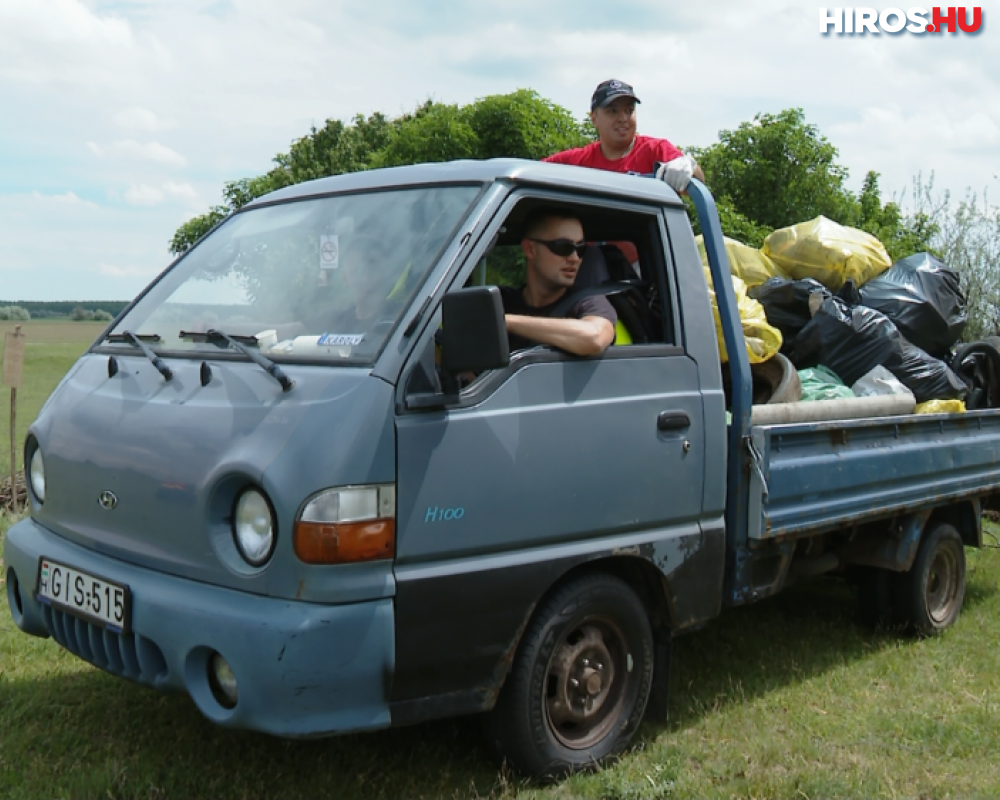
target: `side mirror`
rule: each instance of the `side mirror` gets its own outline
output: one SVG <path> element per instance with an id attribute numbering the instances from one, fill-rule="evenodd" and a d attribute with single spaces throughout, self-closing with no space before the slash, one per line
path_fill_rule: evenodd
<path id="1" fill-rule="evenodd" d="M 500 292 L 497 286 L 478 286 L 456 290 L 445 295 L 442 302 L 441 365 L 445 373 L 452 375 L 468 372 L 478 372 L 505 367 L 509 362 L 509 346 Z"/>
<path id="2" fill-rule="evenodd" d="M 496 286 L 476 286 L 447 293 L 442 300 L 442 326 L 436 338 L 441 348 L 440 391 L 428 393 L 419 392 L 406 396 L 406 406 L 410 409 L 436 409 L 459 401 L 459 375 L 470 372 L 475 373 L 507 366 L 509 362 L 509 347 L 500 292 Z"/>

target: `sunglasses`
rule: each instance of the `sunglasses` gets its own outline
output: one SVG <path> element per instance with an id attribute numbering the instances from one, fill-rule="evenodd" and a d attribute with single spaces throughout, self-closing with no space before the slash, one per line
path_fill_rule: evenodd
<path id="1" fill-rule="evenodd" d="M 545 245 L 551 252 L 558 256 L 567 257 L 575 252 L 578 257 L 582 258 L 589 245 L 585 242 L 578 243 L 566 238 L 561 238 L 552 240 L 530 239 L 531 241 Z"/>

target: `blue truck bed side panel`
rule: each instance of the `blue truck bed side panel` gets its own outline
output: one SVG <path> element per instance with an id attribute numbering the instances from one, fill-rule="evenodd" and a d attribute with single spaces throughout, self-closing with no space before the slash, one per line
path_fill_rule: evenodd
<path id="1" fill-rule="evenodd" d="M 985 411 L 956 415 L 918 415 L 865 420 L 754 427 L 751 438 L 762 457 L 761 472 L 750 466 L 751 497 L 749 529 L 750 539 L 763 539 L 821 531 L 1000 490 L 1000 411 Z"/>

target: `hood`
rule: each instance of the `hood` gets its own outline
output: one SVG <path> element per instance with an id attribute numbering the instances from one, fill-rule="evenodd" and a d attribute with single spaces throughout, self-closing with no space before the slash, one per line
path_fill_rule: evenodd
<path id="1" fill-rule="evenodd" d="M 291 535 L 295 514 L 308 496 L 330 486 L 395 481 L 392 387 L 363 369 L 325 366 L 282 365 L 296 386 L 287 393 L 264 371 L 248 361 L 211 361 L 212 380 L 202 386 L 199 360 L 170 360 L 175 377 L 166 382 L 145 358 L 117 356 L 119 373 L 109 378 L 107 356 L 87 354 L 64 379 L 32 428 L 45 460 L 46 501 L 33 512 L 37 522 L 73 542 L 129 562 L 192 579 L 273 596 L 304 597 L 302 568 L 292 552 Z M 232 544 L 230 519 L 235 498 L 247 485 L 264 489 L 278 519 L 278 540 L 273 560 L 261 570 L 243 564 Z M 112 492 L 118 503 L 110 510 L 97 501 L 102 492 Z"/>

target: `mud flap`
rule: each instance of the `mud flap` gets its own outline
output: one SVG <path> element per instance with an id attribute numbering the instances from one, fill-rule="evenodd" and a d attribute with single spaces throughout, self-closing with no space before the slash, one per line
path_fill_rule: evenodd
<path id="1" fill-rule="evenodd" d="M 645 713 L 646 719 L 655 722 L 667 722 L 669 713 L 669 691 L 672 649 L 672 640 L 669 629 L 658 627 L 653 631 L 654 637 L 654 667 L 651 690 Z"/>

